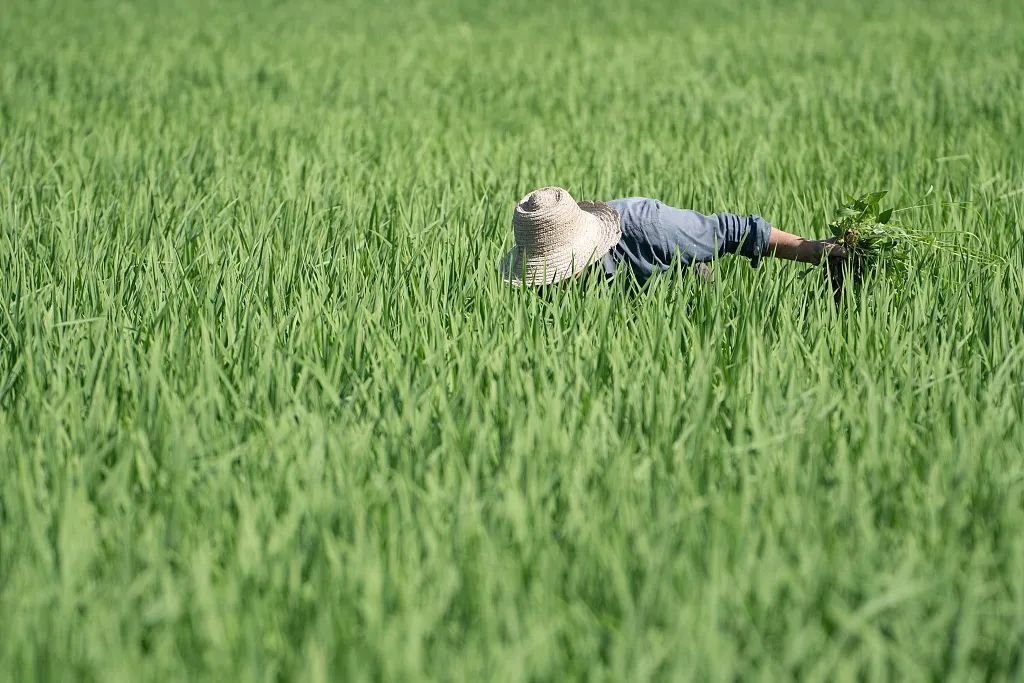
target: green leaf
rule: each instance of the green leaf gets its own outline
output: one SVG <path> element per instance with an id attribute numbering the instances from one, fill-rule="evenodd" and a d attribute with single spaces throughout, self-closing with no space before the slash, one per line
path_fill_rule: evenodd
<path id="1" fill-rule="evenodd" d="M 877 219 L 879 223 L 884 224 L 888 223 L 893 213 L 893 209 L 889 208 L 878 215 Z"/>

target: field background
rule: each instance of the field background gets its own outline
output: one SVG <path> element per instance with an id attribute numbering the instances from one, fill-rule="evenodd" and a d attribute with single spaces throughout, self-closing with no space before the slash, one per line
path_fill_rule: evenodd
<path id="1" fill-rule="evenodd" d="M 0 679 L 7 680 L 729 680 L 1020 680 L 1024 675 L 1024 246 L 1024 5 L 1018 2 L 475 2 L 6 2 L 0 8 Z M 1006 262 L 986 272 L 945 256 L 922 263 L 902 295 L 881 283 L 837 314 L 818 276 L 781 262 L 721 261 L 715 288 L 668 276 L 638 298 L 613 290 L 569 290 L 546 300 L 501 286 L 494 266 L 509 245 L 511 207 L 528 189 L 560 183 L 581 199 L 644 195 L 700 210 L 757 213 L 791 230 L 820 236 L 843 192 L 889 188 L 900 205 L 928 204 L 902 215 L 922 226 L 976 234 Z"/>

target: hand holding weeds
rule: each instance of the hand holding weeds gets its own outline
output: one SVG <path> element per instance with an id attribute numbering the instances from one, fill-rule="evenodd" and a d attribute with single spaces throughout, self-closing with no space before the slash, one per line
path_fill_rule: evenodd
<path id="1" fill-rule="evenodd" d="M 946 253 L 985 265 L 991 265 L 995 259 L 991 254 L 940 238 L 951 232 L 931 231 L 917 226 L 905 225 L 896 219 L 895 214 L 909 209 L 882 209 L 879 204 L 888 191 L 877 191 L 857 197 L 850 196 L 845 204 L 838 208 L 834 219 L 829 225 L 834 236 L 825 242 L 833 245 L 827 252 L 825 273 L 829 280 L 837 306 L 841 303 L 847 277 L 851 278 L 851 286 L 859 290 L 868 272 L 885 279 L 898 288 L 902 288 L 909 280 L 914 262 L 927 252 Z M 972 236 L 968 232 L 961 235 Z"/>

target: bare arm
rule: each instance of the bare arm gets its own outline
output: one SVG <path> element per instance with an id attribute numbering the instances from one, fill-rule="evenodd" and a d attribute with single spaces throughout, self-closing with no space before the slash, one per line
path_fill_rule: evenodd
<path id="1" fill-rule="evenodd" d="M 841 246 L 835 244 L 835 239 L 823 240 L 806 239 L 797 235 L 789 233 L 774 227 L 769 234 L 767 255 L 783 259 L 814 264 L 820 263 L 825 256 L 830 255 L 843 256 L 845 253 Z"/>

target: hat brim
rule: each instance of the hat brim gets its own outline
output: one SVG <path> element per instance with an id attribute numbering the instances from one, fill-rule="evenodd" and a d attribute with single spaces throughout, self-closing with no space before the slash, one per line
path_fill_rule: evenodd
<path id="1" fill-rule="evenodd" d="M 502 259 L 499 268 L 503 281 L 513 286 L 545 286 L 574 277 L 604 256 L 621 238 L 621 226 L 618 212 L 607 203 L 581 201 L 576 203 L 586 215 L 586 220 L 575 241 L 560 251 L 542 258 L 533 258 L 516 245 Z"/>

